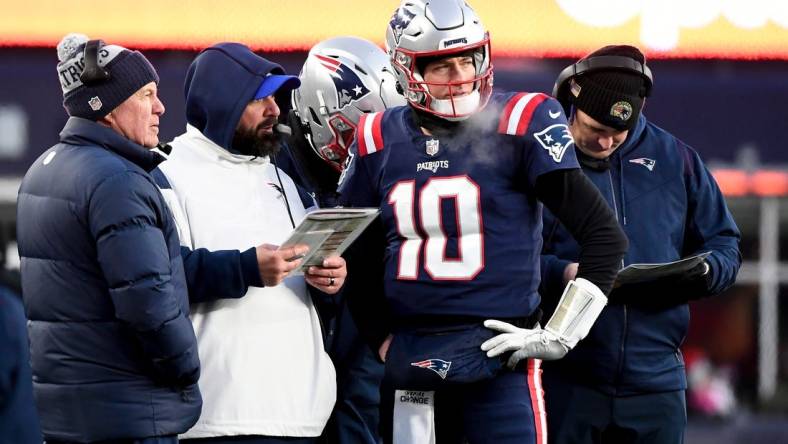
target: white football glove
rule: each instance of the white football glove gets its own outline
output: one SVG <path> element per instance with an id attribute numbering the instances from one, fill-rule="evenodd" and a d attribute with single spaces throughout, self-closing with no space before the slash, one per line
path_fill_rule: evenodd
<path id="1" fill-rule="evenodd" d="M 556 336 L 549 332 L 544 330 L 538 325 L 533 329 L 526 329 L 517 327 L 508 323 L 496 320 L 486 320 L 483 326 L 502 333 L 486 341 L 481 345 L 481 349 L 487 352 L 487 357 L 495 357 L 507 352 L 513 351 L 507 363 L 507 367 L 514 369 L 518 362 L 527 358 L 536 358 L 546 360 L 554 360 L 562 358 L 569 350 Z"/>
<path id="2" fill-rule="evenodd" d="M 486 352 L 488 357 L 494 357 L 507 352 L 513 352 L 507 363 L 508 367 L 513 369 L 521 359 L 532 358 L 550 360 L 560 359 L 582 339 L 586 336 L 607 302 L 607 298 L 597 286 L 581 277 L 568 283 L 553 315 L 546 325 L 544 330 L 538 325 L 533 329 L 520 328 L 499 320 L 488 320 L 484 322 L 485 327 L 502 333 L 486 341 L 481 345 L 481 349 Z"/>

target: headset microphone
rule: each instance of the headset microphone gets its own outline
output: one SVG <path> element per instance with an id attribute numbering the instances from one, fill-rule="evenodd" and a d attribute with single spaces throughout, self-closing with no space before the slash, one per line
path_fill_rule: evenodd
<path id="1" fill-rule="evenodd" d="M 282 135 L 291 136 L 292 134 L 292 129 L 288 126 L 282 123 L 274 125 L 274 130 L 278 133 Z"/>

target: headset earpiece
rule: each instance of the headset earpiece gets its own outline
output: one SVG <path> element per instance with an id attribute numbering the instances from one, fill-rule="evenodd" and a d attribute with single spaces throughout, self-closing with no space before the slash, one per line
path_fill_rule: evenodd
<path id="1" fill-rule="evenodd" d="M 640 92 L 640 96 L 644 98 L 650 96 L 653 85 L 653 76 L 650 69 L 646 64 L 625 56 L 616 56 L 607 55 L 603 56 L 596 56 L 581 60 L 563 69 L 556 79 L 552 94 L 564 108 L 565 113 L 568 115 L 572 100 L 570 92 L 570 80 L 575 77 L 591 72 L 603 70 L 614 70 L 629 71 L 641 75 L 644 80 L 644 85 Z"/>
<path id="2" fill-rule="evenodd" d="M 106 70 L 99 66 L 98 57 L 102 41 L 100 40 L 89 40 L 86 44 L 84 51 L 84 68 L 80 78 L 83 84 L 90 86 L 105 82 L 111 78 L 110 73 Z"/>

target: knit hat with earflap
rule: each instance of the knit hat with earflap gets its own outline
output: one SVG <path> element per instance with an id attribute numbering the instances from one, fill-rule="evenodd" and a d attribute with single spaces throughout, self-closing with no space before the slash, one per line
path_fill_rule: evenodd
<path id="1" fill-rule="evenodd" d="M 159 83 L 159 77 L 150 62 L 139 51 L 133 51 L 117 45 L 106 45 L 99 40 L 97 59 L 99 68 L 109 75 L 96 79 L 86 79 L 82 77 L 85 66 L 85 49 L 88 42 L 87 35 L 71 33 L 65 36 L 56 47 L 59 61 L 57 68 L 64 99 L 63 104 L 69 115 L 94 120 L 104 117 L 145 85 L 151 82 Z"/>

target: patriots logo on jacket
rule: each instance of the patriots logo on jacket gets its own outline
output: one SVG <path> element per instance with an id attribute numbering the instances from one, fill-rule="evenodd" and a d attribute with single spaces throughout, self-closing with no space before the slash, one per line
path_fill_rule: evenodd
<path id="1" fill-rule="evenodd" d="M 450 368 L 452 363 L 451 361 L 446 361 L 439 359 L 429 359 L 417 362 L 409 364 L 412 366 L 428 369 L 433 371 L 439 375 L 443 379 L 445 379 Z"/>
<path id="2" fill-rule="evenodd" d="M 371 92 L 370 91 L 352 69 L 350 69 L 339 61 L 333 58 L 320 55 L 314 55 L 320 60 L 320 64 L 328 70 L 335 86 L 337 97 L 337 106 L 339 110 L 355 100 L 359 100 Z"/>
<path id="3" fill-rule="evenodd" d="M 407 27 L 415 16 L 415 13 L 411 13 L 411 12 L 404 8 L 398 8 L 392 16 L 390 22 L 390 26 L 392 29 L 394 36 L 395 40 L 399 45 L 399 41 L 403 32 Z"/>
<path id="4" fill-rule="evenodd" d="M 574 141 L 570 132 L 566 124 L 554 124 L 537 133 L 534 133 L 534 136 L 540 144 L 549 154 L 556 163 L 560 163 L 566 150 Z"/>
<path id="5" fill-rule="evenodd" d="M 654 159 L 644 158 L 638 158 L 634 159 L 630 159 L 628 163 L 639 164 L 645 167 L 650 171 L 653 171 L 656 162 Z"/>

